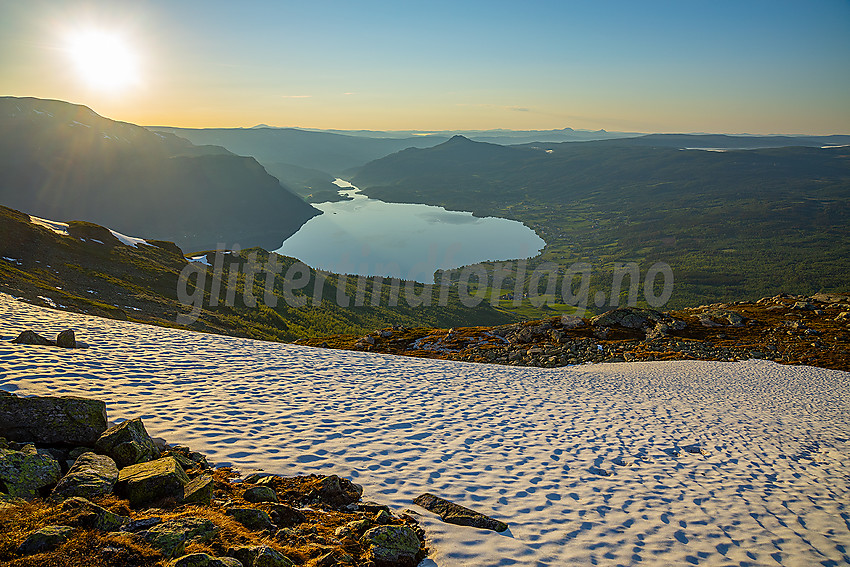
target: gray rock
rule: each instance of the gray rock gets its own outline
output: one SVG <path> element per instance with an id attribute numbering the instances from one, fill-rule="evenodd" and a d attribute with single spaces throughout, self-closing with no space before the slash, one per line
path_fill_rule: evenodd
<path id="1" fill-rule="evenodd" d="M 74 530 L 73 526 L 53 525 L 44 527 L 29 534 L 24 542 L 17 549 L 18 553 L 26 555 L 49 551 L 57 548 L 67 541 Z"/>
<path id="2" fill-rule="evenodd" d="M 72 447 L 82 445 L 91 446 L 107 428 L 107 416 L 104 402 L 96 400 L 69 396 L 57 397 L 21 397 L 12 394 L 0 396 L 0 430 L 7 439 L 20 442 Z"/>
<path id="3" fill-rule="evenodd" d="M 74 349 L 78 347 L 75 339 L 75 335 L 74 331 L 69 329 L 61 332 L 58 334 L 55 345 L 59 347 Z"/>
<path id="4" fill-rule="evenodd" d="M 190 480 L 173 456 L 129 466 L 120 470 L 118 480 L 115 486 L 115 492 L 129 500 L 131 506 L 136 507 L 152 504 L 165 499 L 173 499 L 180 503 L 184 497 L 184 487 Z"/>
<path id="5" fill-rule="evenodd" d="M 440 516 L 443 521 L 453 524 L 495 530 L 493 531 L 501 532 L 508 529 L 508 525 L 503 522 L 494 519 L 475 511 L 428 493 L 425 493 L 414 499 L 414 503 Z"/>
<path id="6" fill-rule="evenodd" d="M 9 449 L 0 449 L 0 491 L 11 497 L 30 499 L 37 497 L 40 490 L 51 487 L 57 483 L 62 475 L 59 463 L 49 454 L 39 453 L 33 445 L 26 445 L 20 451 Z"/>
<path id="7" fill-rule="evenodd" d="M 266 502 L 278 502 L 278 498 L 273 488 L 266 486 L 255 486 L 246 490 L 243 497 L 246 501 L 253 503 Z"/>
<path id="8" fill-rule="evenodd" d="M 385 567 L 395 566 L 412 567 L 416 566 L 421 543 L 417 536 L 411 528 L 401 525 L 375 527 L 367 531 L 360 540 L 363 545 L 369 546 L 368 557 L 379 567 Z"/>
<path id="9" fill-rule="evenodd" d="M 151 461 L 160 457 L 160 452 L 150 436 L 145 429 L 141 419 L 136 418 L 107 429 L 96 441 L 95 446 L 97 450 L 111 457 L 116 463 L 120 469 L 130 465 Z"/>
<path id="10" fill-rule="evenodd" d="M 19 344 L 39 346 L 56 346 L 54 341 L 48 339 L 38 334 L 31 330 L 27 330 L 20 333 L 18 337 L 12 341 L 12 343 Z"/>
<path id="11" fill-rule="evenodd" d="M 568 330 L 577 328 L 583 326 L 585 323 L 584 319 L 580 317 L 571 315 L 561 315 L 560 322 L 563 328 Z"/>
<path id="12" fill-rule="evenodd" d="M 62 510 L 75 514 L 74 525 L 106 532 L 116 531 L 129 522 L 129 517 L 116 514 L 81 497 L 72 497 L 65 500 L 62 504 Z"/>
<path id="13" fill-rule="evenodd" d="M 66 498 L 76 496 L 87 498 L 93 498 L 111 494 L 118 477 L 118 469 L 115 462 L 108 456 L 96 454 L 92 452 L 87 452 L 80 455 L 66 474 L 53 490 L 52 497 L 57 498 Z"/>
<path id="14" fill-rule="evenodd" d="M 714 327 L 728 325 L 735 327 L 744 327 L 747 319 L 735 312 L 724 309 L 714 308 L 705 311 L 698 315 L 701 324 L 706 327 Z"/>
<path id="15" fill-rule="evenodd" d="M 598 327 L 605 327 L 616 326 L 634 329 L 644 330 L 655 325 L 655 323 L 663 319 L 663 315 L 659 312 L 652 310 L 633 307 L 625 307 L 611 310 L 594 317 L 590 321 L 590 325 Z"/>
<path id="16" fill-rule="evenodd" d="M 206 474 L 197 477 L 191 480 L 185 485 L 184 490 L 183 504 L 193 504 L 209 506 L 212 502 L 214 484 L 212 476 Z"/>
<path id="17" fill-rule="evenodd" d="M 225 513 L 236 521 L 250 530 L 271 530 L 275 527 L 268 513 L 262 510 L 251 508 L 229 508 Z"/>

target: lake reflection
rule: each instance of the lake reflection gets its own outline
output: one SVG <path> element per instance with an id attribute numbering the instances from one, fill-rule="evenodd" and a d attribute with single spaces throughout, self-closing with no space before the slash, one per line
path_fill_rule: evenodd
<path id="1" fill-rule="evenodd" d="M 342 188 L 341 193 L 354 198 L 348 201 L 314 204 L 323 214 L 311 219 L 295 234 L 285 241 L 277 253 L 298 258 L 312 267 L 338 273 L 391 276 L 432 283 L 434 271 L 487 261 L 496 261 L 532 257 L 542 249 L 545 243 L 530 229 L 520 222 L 492 217 L 478 218 L 467 212 L 455 212 L 428 205 L 387 203 L 367 198 L 347 182 L 337 179 L 335 183 Z"/>

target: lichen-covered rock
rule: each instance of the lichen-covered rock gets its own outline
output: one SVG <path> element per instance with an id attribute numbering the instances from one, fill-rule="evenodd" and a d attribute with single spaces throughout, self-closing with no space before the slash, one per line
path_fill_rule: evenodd
<path id="1" fill-rule="evenodd" d="M 144 427 L 141 418 L 136 418 L 124 422 L 105 431 L 95 442 L 95 446 L 98 451 L 109 456 L 115 461 L 120 469 L 130 465 L 151 461 L 160 457 L 160 452 Z"/>
<path id="2" fill-rule="evenodd" d="M 411 528 L 403 525 L 378 526 L 369 530 L 361 537 L 361 544 L 369 546 L 368 557 L 379 567 L 389 566 L 400 567 L 414 567 L 417 563 L 417 557 L 420 549 L 421 543 L 417 536 Z"/>
<path id="3" fill-rule="evenodd" d="M 67 541 L 75 528 L 69 526 L 55 525 L 44 527 L 29 534 L 25 540 L 17 549 L 18 553 L 28 555 L 52 550 L 57 548 Z"/>
<path id="4" fill-rule="evenodd" d="M 271 547 L 265 546 L 260 546 L 256 553 L 253 564 L 253 567 L 294 567 L 294 563 L 286 556 Z"/>
<path id="5" fill-rule="evenodd" d="M 174 499 L 178 502 L 184 498 L 184 487 L 189 481 L 184 471 L 173 457 L 164 458 L 129 466 L 120 470 L 118 480 L 115 486 L 115 492 L 127 498 L 133 507 L 139 507 L 157 502 L 166 499 Z"/>
<path id="6" fill-rule="evenodd" d="M 245 490 L 243 497 L 246 501 L 253 503 L 266 502 L 278 502 L 278 498 L 273 488 L 266 486 L 256 486 Z"/>
<path id="7" fill-rule="evenodd" d="M 505 531 L 509 527 L 505 523 L 494 519 L 465 507 L 428 493 L 425 493 L 414 499 L 414 503 L 440 516 L 442 520 L 448 523 L 485 529 L 490 529 L 499 532 Z"/>
<path id="8" fill-rule="evenodd" d="M 74 524 L 82 527 L 99 530 L 105 532 L 117 531 L 123 525 L 129 522 L 129 517 L 116 514 L 102 507 L 95 504 L 84 498 L 75 496 L 67 499 L 62 503 L 62 509 L 74 515 Z"/>
<path id="9" fill-rule="evenodd" d="M 228 554 L 240 561 L 244 565 L 250 567 L 293 567 L 294 563 L 289 558 L 272 548 L 267 546 L 241 546 L 243 547 L 232 548 L 228 550 Z"/>
<path id="10" fill-rule="evenodd" d="M 152 546 L 158 549 L 167 557 L 179 556 L 184 553 L 186 543 L 194 541 L 200 543 L 208 542 L 220 529 L 211 521 L 205 518 L 185 517 L 162 522 L 145 531 L 137 534 Z"/>
<path id="11" fill-rule="evenodd" d="M 226 514 L 232 517 L 236 521 L 250 530 L 269 530 L 274 529 L 274 525 L 268 513 L 262 510 L 251 508 L 231 508 L 226 511 Z"/>
<path id="12" fill-rule="evenodd" d="M 184 496 L 182 502 L 184 504 L 211 505 L 213 494 L 214 483 L 212 475 L 201 475 L 189 481 L 184 487 Z"/>
<path id="13" fill-rule="evenodd" d="M 90 498 L 111 494 L 118 477 L 118 469 L 115 462 L 109 457 L 91 452 L 85 452 L 78 457 L 65 476 L 59 482 L 52 492 L 52 498 L 66 498 L 75 496 Z"/>
<path id="14" fill-rule="evenodd" d="M 20 442 L 72 447 L 81 445 L 91 446 L 107 428 L 107 416 L 104 402 L 96 400 L 69 396 L 57 397 L 20 397 L 12 394 L 0 396 L 0 430 L 7 439 Z"/>
<path id="15" fill-rule="evenodd" d="M 39 495 L 39 490 L 53 486 L 59 481 L 61 474 L 59 463 L 51 456 L 45 453 L 39 453 L 33 445 L 26 445 L 22 450 L 0 449 L 0 491 L 12 497 L 31 499 Z"/>
<path id="16" fill-rule="evenodd" d="M 73 349 L 77 348 L 77 344 L 75 339 L 75 335 L 74 331 L 69 329 L 59 333 L 56 340 L 56 346 L 63 348 L 68 348 Z"/>

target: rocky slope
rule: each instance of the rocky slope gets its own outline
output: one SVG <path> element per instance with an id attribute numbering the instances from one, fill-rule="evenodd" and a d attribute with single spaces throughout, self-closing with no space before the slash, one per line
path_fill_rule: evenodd
<path id="1" fill-rule="evenodd" d="M 214 470 L 201 453 L 151 437 L 138 417 L 109 427 L 104 401 L 70 397 L 20 397 L 0 389 L 0 562 L 7 566 L 54 567 L 89 565 L 113 566 L 224 567 L 327 567 L 338 566 L 413 567 L 425 556 L 424 533 L 412 515 L 394 515 L 387 506 L 362 500 L 362 487 L 337 476 L 313 475 L 289 478 L 257 472 L 242 478 L 228 466 Z"/>
<path id="2" fill-rule="evenodd" d="M 300 344 L 424 357 L 527 366 L 550 367 L 595 362 L 692 359 L 728 361 L 758 358 L 789 364 L 802 364 L 850 371 L 850 294 L 817 294 L 811 297 L 783 294 L 753 302 L 708 305 L 663 313 L 646 309 L 620 308 L 589 319 L 566 316 L 494 327 L 475 327 L 440 329 L 394 327 L 381 329 L 364 336 L 342 335 L 296 341 Z"/>

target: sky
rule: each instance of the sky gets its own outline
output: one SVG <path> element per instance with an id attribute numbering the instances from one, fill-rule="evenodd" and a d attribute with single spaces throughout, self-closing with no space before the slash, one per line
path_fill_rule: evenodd
<path id="1" fill-rule="evenodd" d="M 559 1 L 363 1 L 73 0 L 0 0 L 0 96 L 29 96 L 60 99 L 89 106 L 103 116 L 139 124 L 187 127 L 249 127 L 259 124 L 310 128 L 392 130 L 550 129 L 563 128 L 640 132 L 701 132 L 775 134 L 850 134 L 850 1 L 714 0 L 710 2 L 641 0 Z"/>

